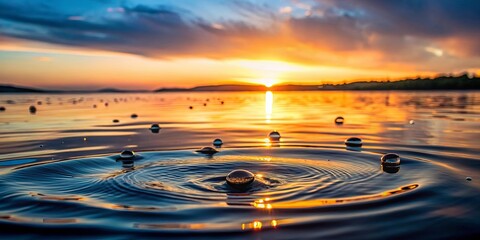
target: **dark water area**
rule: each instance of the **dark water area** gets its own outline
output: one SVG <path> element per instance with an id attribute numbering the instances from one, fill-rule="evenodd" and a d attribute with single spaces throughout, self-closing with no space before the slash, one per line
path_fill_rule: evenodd
<path id="1" fill-rule="evenodd" d="M 143 238 L 248 239 L 382 239 L 401 238 L 424 239 L 465 239 L 480 236 L 480 168 L 478 140 L 480 136 L 480 91 L 414 92 L 367 92 L 263 92 L 127 94 L 44 95 L 16 94 L 0 95 L 0 105 L 6 108 L 0 115 L 0 233 L 5 239 L 57 238 L 91 238 L 120 239 Z M 234 169 L 246 169 L 255 175 L 255 181 L 245 189 L 236 189 L 225 182 L 226 175 Z M 380 159 L 384 153 L 397 153 L 401 159 L 400 167 L 382 167 Z M 221 138 L 224 143 L 213 156 L 194 151 L 211 144 L 215 138 Z M 363 143 L 362 147 L 347 148 L 343 142 L 349 137 L 360 137 Z M 121 159 L 119 155 L 123 149 L 134 150 L 137 155 L 132 159 Z M 281 134 L 280 142 L 270 141 L 267 136 L 274 129 Z M 148 128 L 156 122 L 162 128 L 157 132 Z M 337 116 L 344 116 L 344 124 L 334 124 Z M 34 115 L 28 111 L 32 104 L 38 109 Z"/>

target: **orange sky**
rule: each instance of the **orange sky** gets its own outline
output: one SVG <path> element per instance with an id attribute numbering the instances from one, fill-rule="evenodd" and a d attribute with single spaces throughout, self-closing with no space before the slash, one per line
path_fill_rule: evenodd
<path id="1" fill-rule="evenodd" d="M 210 2 L 196 8 L 180 3 L 166 3 L 160 6 L 151 4 L 146 0 L 133 0 L 126 4 L 121 2 L 105 3 L 89 2 L 68 4 L 54 1 L 44 8 L 25 9 L 26 2 L 0 3 L 0 25 L 6 26 L 0 30 L 0 83 L 59 89 L 90 89 L 106 87 L 144 89 L 154 89 L 164 87 L 191 87 L 201 85 L 238 83 L 277 84 L 284 83 L 307 84 L 340 83 L 361 80 L 394 80 L 406 77 L 431 76 L 441 73 L 458 73 L 464 71 L 480 73 L 480 45 L 472 39 L 479 34 L 469 29 L 479 22 L 479 18 L 469 15 L 466 6 L 455 5 L 458 9 L 467 11 L 464 19 L 459 21 L 452 8 L 441 1 L 437 7 L 424 2 L 424 20 L 417 24 L 413 15 L 400 21 L 398 17 L 405 13 L 400 10 L 412 10 L 410 5 L 383 3 L 370 4 L 346 1 L 342 4 L 329 1 L 249 1 L 220 5 Z"/>

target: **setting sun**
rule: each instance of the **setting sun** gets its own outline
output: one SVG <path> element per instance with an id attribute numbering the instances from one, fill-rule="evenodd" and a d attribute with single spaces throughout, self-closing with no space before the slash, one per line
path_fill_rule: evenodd
<path id="1" fill-rule="evenodd" d="M 270 87 L 272 87 L 277 81 L 275 79 L 267 78 L 265 79 L 263 79 L 259 80 L 259 82 L 269 88 Z"/>

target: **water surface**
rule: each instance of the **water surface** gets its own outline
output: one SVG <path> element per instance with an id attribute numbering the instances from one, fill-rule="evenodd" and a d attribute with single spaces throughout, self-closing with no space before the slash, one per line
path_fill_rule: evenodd
<path id="1" fill-rule="evenodd" d="M 479 148 L 477 141 L 480 136 L 480 92 L 426 92 L 400 92 L 375 91 L 367 92 L 238 92 L 131 94 L 40 94 L 4 94 L 0 96 L 0 105 L 7 108 L 0 116 L 0 224 L 7 235 L 34 237 L 40 234 L 75 237 L 100 236 L 107 238 L 158 237 L 235 238 L 284 239 L 299 238 L 354 238 L 382 239 L 396 237 L 431 239 L 471 237 L 480 234 Z M 238 168 L 247 169 L 256 175 L 255 183 L 243 192 L 225 184 L 226 173 Z M 380 164 L 380 156 L 389 152 L 400 154 L 402 161 L 399 169 L 383 169 Z M 221 138 L 224 143 L 215 156 L 207 156 L 194 152 L 199 148 L 212 145 L 214 138 Z M 138 153 L 133 166 L 122 165 L 117 156 L 124 149 L 132 149 Z M 364 141 L 361 149 L 346 149 L 343 141 L 350 137 L 360 137 Z M 268 141 L 267 134 L 274 130 L 279 131 L 282 137 L 278 143 Z M 149 128 L 153 122 L 161 126 L 159 133 L 153 133 Z M 343 116 L 346 122 L 340 126 L 333 122 L 337 116 Z M 29 114 L 29 105 L 37 106 L 37 114 Z M 134 112 L 138 118 L 130 118 Z"/>

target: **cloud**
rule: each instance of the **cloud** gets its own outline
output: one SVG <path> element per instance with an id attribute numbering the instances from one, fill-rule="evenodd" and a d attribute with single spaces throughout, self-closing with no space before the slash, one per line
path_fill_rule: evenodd
<path id="1" fill-rule="evenodd" d="M 0 1 L 0 38 L 3 36 L 82 48 L 127 53 L 162 59 L 189 57 L 197 57 L 217 59 L 277 59 L 316 65 L 343 65 L 352 67 L 387 67 L 391 64 L 415 67 L 420 61 L 425 68 L 438 70 L 438 66 L 449 67 L 434 61 L 449 58 L 449 63 L 462 59 L 466 66 L 479 65 L 480 47 L 478 26 L 480 22 L 480 2 L 465 0 L 386 1 L 376 0 L 364 1 L 346 0 L 342 1 L 322 0 L 305 2 L 294 0 L 291 7 L 276 7 L 244 1 L 231 1 L 231 12 L 215 18 L 201 12 L 170 5 L 129 4 L 107 1 L 102 5 L 89 11 L 64 13 L 62 7 L 22 1 Z M 307 12 L 299 15 L 293 8 Z M 287 18 L 280 16 L 287 13 L 291 16 Z M 228 17 L 234 13 L 238 18 Z"/>

